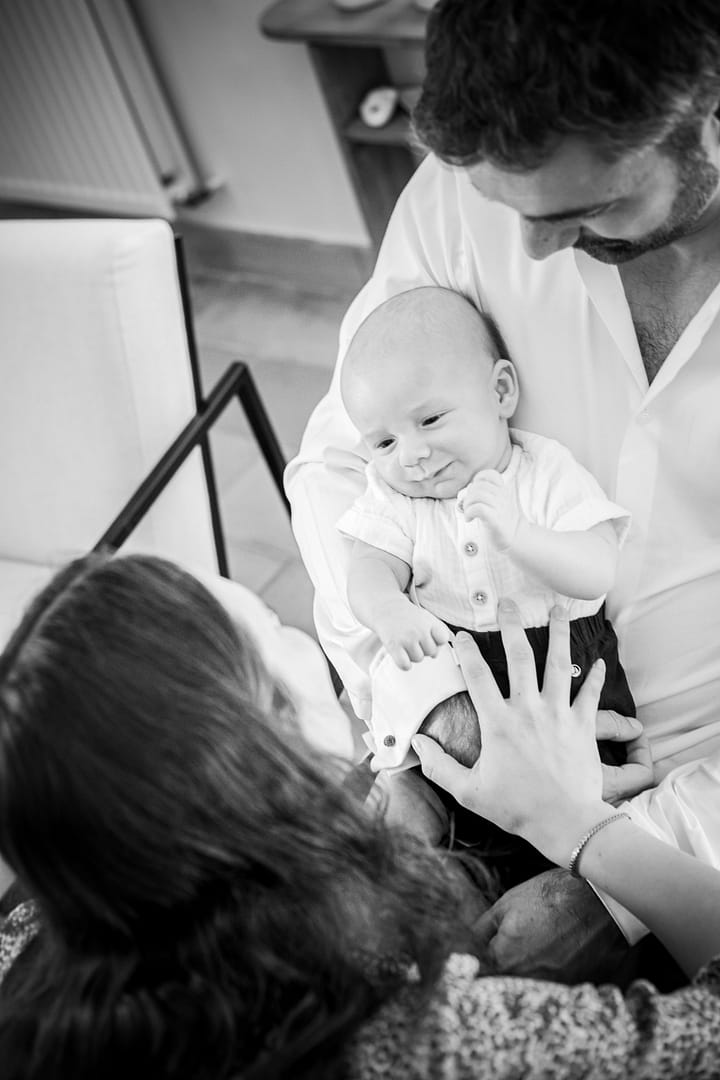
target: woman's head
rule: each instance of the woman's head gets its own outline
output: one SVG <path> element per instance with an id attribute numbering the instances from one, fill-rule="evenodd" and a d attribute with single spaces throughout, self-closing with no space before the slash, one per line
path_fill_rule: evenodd
<path id="1" fill-rule="evenodd" d="M 43 899 L 47 915 L 70 935 L 114 934 L 132 938 L 138 930 L 195 901 L 205 888 L 231 874 L 252 855 L 251 810 L 259 820 L 272 809 L 262 805 L 263 790 L 272 789 L 271 775 L 283 771 L 274 758 L 283 742 L 263 721 L 279 703 L 279 692 L 263 666 L 251 641 L 241 637 L 221 607 L 197 580 L 170 563 L 149 556 L 109 560 L 95 556 L 72 563 L 37 598 L 0 659 L 0 851 L 29 887 Z"/>
<path id="2" fill-rule="evenodd" d="M 339 782 L 330 759 L 317 762 L 295 725 L 291 703 L 209 593 L 190 575 L 158 558 L 134 556 L 110 560 L 94 556 L 70 564 L 37 599 L 0 658 L 0 851 L 39 903 L 44 928 L 31 960 L 4 985 L 0 1051 L 7 1078 L 42 1076 L 119 1077 L 138 1067 L 164 1077 L 222 1078 L 260 1061 L 258 1076 L 335 1076 L 346 1038 L 401 978 L 397 964 L 381 971 L 368 962 L 369 954 L 412 960 L 428 981 L 461 936 L 464 890 L 458 878 L 412 838 L 386 828 L 381 814 L 359 806 Z"/>

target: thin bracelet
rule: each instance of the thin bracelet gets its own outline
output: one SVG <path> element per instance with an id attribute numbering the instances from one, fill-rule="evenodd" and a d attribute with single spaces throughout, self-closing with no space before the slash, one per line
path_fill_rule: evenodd
<path id="1" fill-rule="evenodd" d="M 580 840 L 573 850 L 570 857 L 568 868 L 572 875 L 578 878 L 582 876 L 577 869 L 581 855 L 589 841 L 604 828 L 611 823 L 622 818 L 630 820 L 630 815 L 621 811 L 602 820 L 589 830 Z"/>

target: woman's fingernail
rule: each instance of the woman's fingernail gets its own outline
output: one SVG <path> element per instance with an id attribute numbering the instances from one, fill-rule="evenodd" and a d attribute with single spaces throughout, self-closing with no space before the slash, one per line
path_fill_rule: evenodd
<path id="1" fill-rule="evenodd" d="M 513 601 L 507 598 L 502 597 L 498 600 L 498 604 L 497 606 L 499 611 L 510 612 L 516 610 L 516 606 Z"/>
<path id="2" fill-rule="evenodd" d="M 454 642 L 461 645 L 465 644 L 471 641 L 471 635 L 465 631 L 458 631 L 455 635 Z"/>

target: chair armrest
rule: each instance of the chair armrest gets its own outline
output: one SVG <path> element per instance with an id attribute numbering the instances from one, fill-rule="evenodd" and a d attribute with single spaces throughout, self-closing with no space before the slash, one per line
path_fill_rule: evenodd
<path id="1" fill-rule="evenodd" d="M 193 450 L 207 439 L 210 430 L 233 398 L 237 396 L 259 445 L 289 516 L 290 506 L 284 491 L 282 479 L 286 463 L 278 440 L 258 392 L 247 364 L 237 361 L 231 364 L 191 419 L 128 501 L 91 550 L 117 550 L 132 532 L 152 506 Z"/>

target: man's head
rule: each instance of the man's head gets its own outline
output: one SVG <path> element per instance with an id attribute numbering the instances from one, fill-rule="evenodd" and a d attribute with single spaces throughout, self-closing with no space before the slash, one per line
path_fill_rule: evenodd
<path id="1" fill-rule="evenodd" d="M 517 376 L 495 324 L 460 295 L 444 288 L 424 287 L 394 296 L 370 314 L 354 336 L 341 371 L 341 392 L 347 412 L 363 438 L 379 474 L 394 488 L 411 497 L 453 498 L 481 469 L 504 469 L 512 452 L 507 424 L 517 405 L 518 389 Z"/>
<path id="2" fill-rule="evenodd" d="M 538 259 L 563 247 L 575 246 L 606 262 L 620 262 L 665 245 L 701 227 L 718 189 L 718 127 L 713 115 L 720 95 L 720 8 L 714 0 L 573 0 L 441 0 L 429 18 L 427 44 L 427 77 L 413 120 L 420 141 L 447 162 L 465 167 L 478 191 L 515 209 L 522 217 L 525 246 Z"/>

